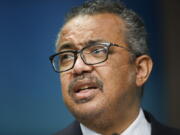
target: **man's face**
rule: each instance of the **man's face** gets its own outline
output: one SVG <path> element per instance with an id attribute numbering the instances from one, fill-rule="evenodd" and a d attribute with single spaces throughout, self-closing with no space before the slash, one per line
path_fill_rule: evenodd
<path id="1" fill-rule="evenodd" d="M 130 61 L 131 54 L 125 49 L 118 47 L 110 47 L 110 52 L 107 61 L 100 64 L 94 65 L 86 65 L 82 60 L 79 55 L 73 69 L 66 72 L 61 73 L 60 77 L 62 86 L 62 92 L 64 100 L 70 111 L 79 119 L 90 119 L 99 117 L 105 115 L 123 113 L 125 114 L 137 105 L 137 89 L 135 81 L 136 72 L 135 67 Z M 79 50 L 86 46 L 86 43 L 90 41 L 105 41 L 121 45 L 127 47 L 125 40 L 125 30 L 126 30 L 124 22 L 117 16 L 113 14 L 105 13 L 103 14 L 78 16 L 70 20 L 62 29 L 60 39 L 57 48 L 65 48 L 58 51 L 69 50 Z"/>

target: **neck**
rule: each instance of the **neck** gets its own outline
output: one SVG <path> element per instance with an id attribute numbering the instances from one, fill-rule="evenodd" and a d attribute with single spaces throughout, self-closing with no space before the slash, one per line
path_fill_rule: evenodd
<path id="1" fill-rule="evenodd" d="M 105 116 L 106 115 L 101 115 L 100 117 L 96 117 L 96 118 L 91 120 L 87 122 L 88 121 L 80 121 L 89 128 L 95 131 L 104 135 L 114 135 L 122 133 L 125 129 L 127 129 L 132 122 L 136 119 L 139 113 L 139 106 L 138 108 L 134 108 L 131 110 L 126 111 L 119 113 L 114 114 L 114 113 L 109 113 Z M 111 114 L 113 114 L 112 117 Z"/>

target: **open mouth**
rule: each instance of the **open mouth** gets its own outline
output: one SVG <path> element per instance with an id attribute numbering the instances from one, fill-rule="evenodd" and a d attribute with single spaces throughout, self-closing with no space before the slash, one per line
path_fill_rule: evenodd
<path id="1" fill-rule="evenodd" d="M 77 103 L 82 103 L 83 101 L 83 103 L 91 100 L 97 95 L 101 88 L 100 87 L 97 83 L 88 81 L 80 81 L 76 83 L 75 84 L 72 88 L 71 91 L 71 95 L 73 98 Z"/>
<path id="2" fill-rule="evenodd" d="M 97 89 L 99 87 L 93 86 L 88 87 L 90 86 L 84 86 L 86 87 L 82 87 L 76 90 L 75 93 L 84 92 L 82 91 L 88 90 Z"/>
<path id="3" fill-rule="evenodd" d="M 84 76 L 82 77 L 76 78 L 70 83 L 69 88 L 68 90 L 69 94 L 74 101 L 74 102 L 79 103 L 84 103 L 88 102 L 92 100 L 99 94 L 103 92 L 103 82 L 96 77 L 90 76 Z"/>

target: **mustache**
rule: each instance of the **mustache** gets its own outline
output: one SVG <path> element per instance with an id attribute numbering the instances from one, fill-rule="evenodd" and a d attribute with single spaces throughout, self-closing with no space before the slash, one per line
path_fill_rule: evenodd
<path id="1" fill-rule="evenodd" d="M 69 93 L 73 92 L 73 89 L 77 82 L 80 81 L 87 80 L 94 83 L 94 85 L 95 83 L 97 87 L 101 90 L 103 90 L 103 82 L 97 78 L 97 77 L 90 74 L 85 73 L 83 74 L 78 76 L 71 81 L 69 85 L 68 91 Z"/>

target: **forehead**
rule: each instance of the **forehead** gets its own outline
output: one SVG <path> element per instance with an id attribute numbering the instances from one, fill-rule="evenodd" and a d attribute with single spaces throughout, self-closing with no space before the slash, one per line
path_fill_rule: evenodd
<path id="1" fill-rule="evenodd" d="M 63 45 L 65 43 L 73 44 L 77 46 L 78 45 L 80 46 L 87 42 L 91 40 L 101 40 L 116 43 L 121 43 L 124 41 L 125 35 L 125 25 L 122 19 L 118 16 L 114 14 L 106 13 L 102 13 L 104 14 L 90 15 L 81 15 L 74 18 L 65 24 L 60 33 L 60 35 L 59 39 L 57 43 L 57 49 Z"/>

